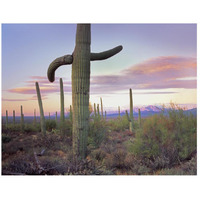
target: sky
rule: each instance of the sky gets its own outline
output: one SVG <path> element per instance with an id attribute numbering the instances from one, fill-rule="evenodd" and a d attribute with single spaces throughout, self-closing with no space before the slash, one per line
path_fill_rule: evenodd
<path id="1" fill-rule="evenodd" d="M 91 61 L 90 103 L 100 103 L 100 97 L 102 97 L 105 110 L 117 110 L 119 105 L 122 109 L 128 109 L 129 105 L 129 88 L 133 89 L 133 102 L 135 106 L 166 104 L 173 102 L 179 104 L 183 104 L 192 105 L 197 103 L 197 30 L 196 24 L 91 24 L 91 52 L 99 52 L 107 50 L 119 45 L 123 45 L 123 50 L 114 56 L 106 60 L 100 61 Z M 38 105 L 35 87 L 36 80 L 40 87 L 45 115 L 52 114 L 60 110 L 59 78 L 63 78 L 65 95 L 65 108 L 67 113 L 72 102 L 71 81 L 71 65 L 61 66 L 56 72 L 56 79 L 54 83 L 50 83 L 47 78 L 47 70 L 50 63 L 56 58 L 68 54 L 72 54 L 75 46 L 76 24 L 2 24 L 2 115 L 5 115 L 6 109 L 11 114 L 14 109 L 17 115 L 20 115 L 20 106 L 23 105 L 24 115 L 33 115 L 34 109 L 39 113 Z"/>

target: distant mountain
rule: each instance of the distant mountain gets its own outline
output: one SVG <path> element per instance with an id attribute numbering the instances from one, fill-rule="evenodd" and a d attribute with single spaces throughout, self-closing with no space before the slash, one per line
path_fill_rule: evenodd
<path id="1" fill-rule="evenodd" d="M 149 106 L 136 107 L 133 109 L 133 113 L 134 117 L 138 117 L 138 111 L 140 108 L 141 114 L 141 116 L 144 117 L 153 116 L 151 115 L 157 114 L 161 112 L 162 112 L 163 109 L 160 105 L 160 107 L 152 105 L 147 105 Z M 115 118 L 118 117 L 118 112 L 116 111 L 112 111 L 107 113 L 107 117 L 111 118 Z M 189 114 L 191 113 L 192 114 L 196 116 L 197 114 L 197 108 L 191 108 L 193 109 L 184 110 L 184 113 Z M 121 111 L 120 115 L 122 116 L 126 114 L 124 109 L 124 111 Z M 167 111 L 171 108 L 165 108 L 164 110 L 164 114 L 165 112 L 167 115 Z M 129 114 L 129 109 L 128 112 Z"/>

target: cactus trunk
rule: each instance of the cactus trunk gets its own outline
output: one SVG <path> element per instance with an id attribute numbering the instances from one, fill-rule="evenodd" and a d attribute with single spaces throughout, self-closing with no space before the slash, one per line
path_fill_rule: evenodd
<path id="1" fill-rule="evenodd" d="M 33 124 L 36 125 L 36 109 L 34 109 L 34 119 Z"/>
<path id="2" fill-rule="evenodd" d="M 13 110 L 13 125 L 15 125 L 15 110 Z"/>
<path id="3" fill-rule="evenodd" d="M 45 136 L 46 132 L 46 129 L 45 120 L 43 108 L 42 101 L 41 97 L 40 90 L 38 82 L 36 82 L 35 85 L 36 85 L 36 89 L 37 93 L 38 101 L 40 112 L 40 119 L 41 127 L 41 131 Z"/>
<path id="4" fill-rule="evenodd" d="M 118 117 L 120 120 L 120 106 L 118 106 Z"/>
<path id="5" fill-rule="evenodd" d="M 8 128 L 8 111 L 6 109 L 6 128 Z"/>
<path id="6" fill-rule="evenodd" d="M 57 124 L 57 110 L 55 114 L 55 120 Z"/>
<path id="7" fill-rule="evenodd" d="M 24 119 L 23 108 L 21 104 L 21 130 L 23 133 L 24 129 Z"/>
<path id="8" fill-rule="evenodd" d="M 94 115 L 95 119 L 97 115 L 96 107 L 96 104 L 94 102 Z"/>
<path id="9" fill-rule="evenodd" d="M 76 40 L 76 44 L 75 49 L 73 54 L 72 75 L 72 97 L 73 119 L 73 150 L 74 158 L 77 159 L 77 158 L 82 159 L 86 157 L 87 149 L 87 141 L 89 126 L 89 103 L 90 69 L 90 51 L 91 35 L 90 24 L 77 24 Z"/>
<path id="10" fill-rule="evenodd" d="M 140 129 L 141 127 L 141 112 L 139 108 L 138 113 L 138 122 Z"/>
<path id="11" fill-rule="evenodd" d="M 128 90 L 130 91 L 129 95 L 130 93 L 130 119 L 129 128 L 130 132 L 133 132 L 133 104 L 132 93 L 132 89 Z"/>
<path id="12" fill-rule="evenodd" d="M 91 53 L 90 49 L 91 39 L 91 28 L 90 24 L 78 24 L 76 34 L 76 45 L 74 51 L 72 55 L 66 55 L 55 59 L 49 66 L 47 73 L 48 78 L 51 83 L 55 80 L 55 71 L 59 66 L 68 64 L 72 64 L 72 99 L 73 121 L 73 153 L 75 160 L 80 159 L 85 159 L 87 152 L 87 141 L 89 126 L 89 102 L 90 80 L 90 61 L 103 60 L 111 57 L 118 53 L 122 50 L 122 46 L 118 46 L 110 50 L 98 53 Z"/>
<path id="13" fill-rule="evenodd" d="M 102 98 L 100 98 L 101 104 L 101 117 L 103 120 L 103 107 Z"/>
<path id="14" fill-rule="evenodd" d="M 97 104 L 97 115 L 99 119 L 100 117 L 100 115 L 99 104 Z"/>
<path id="15" fill-rule="evenodd" d="M 73 117 L 72 110 L 72 106 L 70 104 L 70 121 L 72 122 Z"/>
<path id="16" fill-rule="evenodd" d="M 63 125 L 65 117 L 64 116 L 64 96 L 63 85 L 63 81 L 61 77 L 60 80 L 60 121 Z"/>

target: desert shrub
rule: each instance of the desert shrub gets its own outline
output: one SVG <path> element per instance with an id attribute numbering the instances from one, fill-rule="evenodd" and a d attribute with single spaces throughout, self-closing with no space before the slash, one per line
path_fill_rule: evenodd
<path id="1" fill-rule="evenodd" d="M 39 132 L 40 130 L 40 125 L 39 124 L 37 125 L 29 124 L 25 124 L 24 128 L 24 132 L 28 133 L 31 132 Z"/>
<path id="2" fill-rule="evenodd" d="M 71 121 L 67 119 L 67 121 L 66 119 L 64 123 L 60 123 L 58 126 L 58 127 L 60 130 L 60 131 L 63 135 L 72 136 L 72 122 Z"/>
<path id="3" fill-rule="evenodd" d="M 135 140 L 133 144 L 129 146 L 129 151 L 141 158 L 146 158 L 152 161 L 151 164 L 154 168 L 168 167 L 178 162 L 187 158 L 192 152 L 196 150 L 196 118 L 192 115 L 185 115 L 182 109 L 178 108 L 178 109 L 172 106 L 167 115 L 159 114 L 161 115 L 155 115 L 149 118 L 144 121 L 143 128 L 136 131 L 136 136 Z"/>
<path id="4" fill-rule="evenodd" d="M 95 149 L 97 150 L 92 151 L 90 155 L 89 156 L 94 160 L 99 161 L 97 162 L 102 161 L 104 161 L 102 160 L 106 157 L 106 153 L 100 149 Z"/>
<path id="5" fill-rule="evenodd" d="M 106 133 L 107 129 L 106 122 L 103 120 L 97 118 L 91 121 L 90 122 L 89 132 L 88 143 L 94 147 L 94 148 L 98 148 L 101 144 L 105 138 L 106 137 Z"/>
<path id="6" fill-rule="evenodd" d="M 3 133 L 2 136 L 2 143 L 7 143 L 11 141 L 11 137 Z"/>
<path id="7" fill-rule="evenodd" d="M 57 127 L 56 122 L 55 120 L 46 120 L 46 130 L 48 131 L 52 131 L 52 129 L 56 129 L 56 125 Z"/>
<path id="8" fill-rule="evenodd" d="M 107 167 L 111 169 L 113 168 L 120 169 L 125 169 L 127 168 L 126 164 L 125 159 L 127 152 L 125 150 L 121 149 L 117 149 L 111 154 L 107 155 L 104 161 L 104 162 L 106 166 Z"/>
<path id="9" fill-rule="evenodd" d="M 124 131 L 124 130 L 129 128 L 129 121 L 128 121 L 126 116 L 122 116 L 122 117 L 114 119 L 111 119 L 107 122 L 109 127 L 111 131 L 118 131 L 116 132 Z"/>

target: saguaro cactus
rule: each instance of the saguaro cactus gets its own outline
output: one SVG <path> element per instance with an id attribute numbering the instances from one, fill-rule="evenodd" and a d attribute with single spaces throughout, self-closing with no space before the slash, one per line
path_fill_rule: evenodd
<path id="1" fill-rule="evenodd" d="M 46 132 L 46 127 L 44 114 L 42 102 L 40 91 L 39 85 L 37 81 L 35 84 L 36 85 L 36 89 L 38 100 L 39 107 L 40 111 L 40 119 L 41 127 L 41 131 L 45 136 Z"/>
<path id="2" fill-rule="evenodd" d="M 133 132 L 133 102 L 132 95 L 132 91 L 131 87 L 129 91 L 130 97 L 130 119 L 129 128 L 130 132 Z"/>
<path id="3" fill-rule="evenodd" d="M 96 118 L 97 117 L 96 104 L 94 102 L 94 117 Z"/>
<path id="4" fill-rule="evenodd" d="M 6 128 L 8 128 L 8 111 L 6 109 Z"/>
<path id="5" fill-rule="evenodd" d="M 36 109 L 34 109 L 34 119 L 33 124 L 36 125 Z"/>
<path id="6" fill-rule="evenodd" d="M 72 106 L 70 104 L 70 121 L 72 122 L 73 117 L 72 112 Z"/>
<path id="7" fill-rule="evenodd" d="M 64 116 L 64 96 L 63 85 L 63 81 L 61 77 L 60 80 L 60 123 L 63 125 L 65 117 Z"/>
<path id="8" fill-rule="evenodd" d="M 21 126 L 21 130 L 23 133 L 24 129 L 24 119 L 23 108 L 21 104 L 21 122 L 20 120 Z"/>
<path id="9" fill-rule="evenodd" d="M 15 125 L 15 110 L 13 110 L 13 125 Z"/>
<path id="10" fill-rule="evenodd" d="M 118 106 L 118 117 L 120 120 L 120 106 Z"/>
<path id="11" fill-rule="evenodd" d="M 139 108 L 138 110 L 138 122 L 140 128 L 141 126 L 141 113 Z"/>
<path id="12" fill-rule="evenodd" d="M 55 114 L 55 120 L 57 124 L 57 110 Z"/>
<path id="13" fill-rule="evenodd" d="M 103 105 L 102 98 L 100 98 L 101 106 L 101 117 L 103 120 Z"/>
<path id="14" fill-rule="evenodd" d="M 89 98 L 90 76 L 90 61 L 101 60 L 106 59 L 116 54 L 122 50 L 122 46 L 119 46 L 113 49 L 104 52 L 98 53 L 90 53 L 91 35 L 91 28 L 90 24 L 78 24 L 76 34 L 76 43 L 74 51 L 72 55 L 68 55 L 55 59 L 50 65 L 47 73 L 49 81 L 53 82 L 55 78 L 55 71 L 59 66 L 67 64 L 72 64 L 72 96 L 73 118 L 73 152 L 75 160 L 77 159 L 82 159 L 86 157 L 87 149 L 87 141 L 89 126 Z"/>

